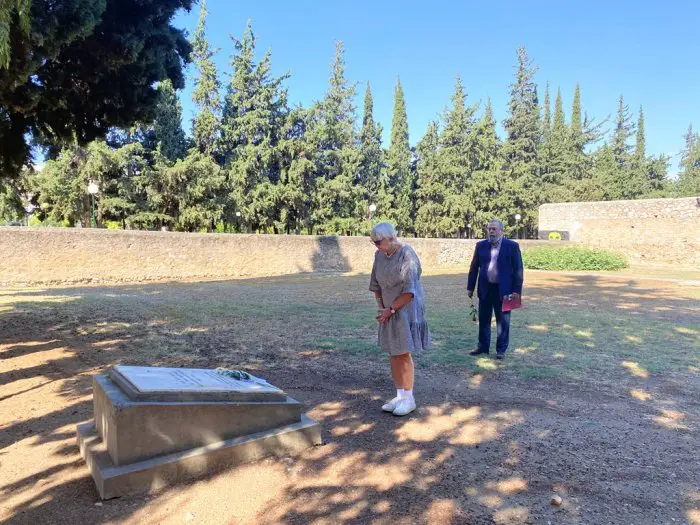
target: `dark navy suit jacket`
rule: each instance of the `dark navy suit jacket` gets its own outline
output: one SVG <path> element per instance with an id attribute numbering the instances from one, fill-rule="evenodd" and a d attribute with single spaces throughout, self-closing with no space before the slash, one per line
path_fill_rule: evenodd
<path id="1" fill-rule="evenodd" d="M 497 259 L 497 266 L 499 278 L 499 290 L 501 298 L 512 293 L 522 294 L 523 278 L 523 264 L 519 244 L 504 237 L 501 242 L 500 252 Z M 474 290 L 478 282 L 477 296 L 482 300 L 486 299 L 488 292 L 488 279 L 487 272 L 491 257 L 491 243 L 487 240 L 481 240 L 476 245 L 468 276 L 468 290 Z"/>

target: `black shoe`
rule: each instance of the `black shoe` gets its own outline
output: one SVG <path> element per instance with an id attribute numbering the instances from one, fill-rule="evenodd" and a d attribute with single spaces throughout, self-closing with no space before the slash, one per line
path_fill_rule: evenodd
<path id="1" fill-rule="evenodd" d="M 505 359 L 505 353 L 497 353 L 496 358 L 497 360 L 501 360 Z"/>
<path id="2" fill-rule="evenodd" d="M 489 354 L 489 351 L 487 350 L 477 349 L 472 351 L 468 354 L 471 356 L 475 356 L 485 354 Z"/>

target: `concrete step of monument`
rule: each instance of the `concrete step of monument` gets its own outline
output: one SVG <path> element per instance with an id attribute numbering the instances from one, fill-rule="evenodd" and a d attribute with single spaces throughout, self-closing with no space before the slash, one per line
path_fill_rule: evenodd
<path id="1" fill-rule="evenodd" d="M 284 457 L 297 454 L 309 447 L 321 444 L 320 424 L 303 415 L 299 422 L 274 429 L 226 440 L 187 450 L 120 466 L 113 462 L 104 442 L 98 435 L 94 421 L 77 426 L 77 439 L 81 455 L 86 462 L 96 484 L 97 490 L 103 500 L 130 494 L 150 492 L 187 480 L 209 475 L 238 465 L 270 456 Z"/>
<path id="2" fill-rule="evenodd" d="M 284 401 L 255 402 L 245 401 L 203 401 L 171 402 L 135 401 L 129 398 L 121 388 L 106 375 L 93 376 L 93 394 L 94 416 L 98 434 L 104 441 L 108 453 L 114 465 L 126 465 L 140 461 L 259 432 L 265 431 L 300 422 L 302 417 L 301 404 L 287 396 Z"/>

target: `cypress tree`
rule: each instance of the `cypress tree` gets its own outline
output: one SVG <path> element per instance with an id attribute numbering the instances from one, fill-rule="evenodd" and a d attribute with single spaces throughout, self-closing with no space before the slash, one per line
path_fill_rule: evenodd
<path id="1" fill-rule="evenodd" d="M 558 88 L 555 105 L 553 124 L 549 142 L 549 152 L 548 173 L 543 175 L 543 181 L 550 185 L 546 189 L 547 193 L 553 189 L 551 185 L 557 186 L 561 184 L 566 176 L 568 167 L 569 153 L 568 148 L 569 130 L 566 125 L 561 95 L 561 91 Z M 548 195 L 543 196 L 546 199 Z"/>
<path id="2" fill-rule="evenodd" d="M 199 19 L 192 43 L 192 56 L 195 68 L 198 74 L 191 98 L 199 110 L 193 121 L 193 134 L 195 145 L 202 153 L 213 154 L 215 144 L 218 139 L 220 123 L 220 99 L 219 95 L 220 83 L 215 65 L 213 61 L 214 52 L 210 48 L 206 35 L 206 29 L 207 7 L 206 0 L 202 0 Z"/>
<path id="3" fill-rule="evenodd" d="M 355 87 L 349 83 L 345 76 L 344 48 L 342 42 L 338 42 L 329 82 L 329 88 L 322 101 L 316 105 L 308 134 L 314 152 L 315 176 L 314 208 L 312 212 L 312 221 L 320 233 L 333 234 L 355 234 L 365 227 L 366 212 L 362 198 L 362 188 L 358 183 L 357 174 L 359 170 L 361 158 L 356 144 L 357 138 L 354 126 L 356 116 L 353 102 Z"/>
<path id="4" fill-rule="evenodd" d="M 417 210 L 415 226 L 417 234 L 422 237 L 442 237 L 454 232 L 454 226 L 452 220 L 448 217 L 446 200 L 447 188 L 441 172 L 438 154 L 439 145 L 438 126 L 437 122 L 431 122 L 425 134 L 417 146 Z"/>
<path id="5" fill-rule="evenodd" d="M 515 226 L 515 215 L 519 214 L 521 218 L 519 225 L 527 235 L 534 233 L 537 222 L 537 211 L 542 198 L 540 190 L 541 186 L 538 176 L 538 147 L 540 143 L 539 106 L 536 86 L 533 79 L 536 69 L 523 46 L 518 51 L 518 66 L 515 80 L 511 85 L 510 98 L 508 106 L 509 115 L 504 124 L 507 135 L 503 150 L 505 182 L 504 192 L 503 222 L 512 228 Z"/>
<path id="6" fill-rule="evenodd" d="M 637 127 L 636 139 L 635 156 L 638 159 L 642 159 L 646 158 L 646 151 L 645 128 L 643 109 L 640 105 Z"/>
<path id="7" fill-rule="evenodd" d="M 629 164 L 631 147 L 628 142 L 634 133 L 634 126 L 628 106 L 624 104 L 624 100 L 622 95 L 620 95 L 617 113 L 615 129 L 612 139 L 612 147 L 615 158 L 620 168 L 622 176 L 622 170 Z"/>
<path id="8" fill-rule="evenodd" d="M 279 186 L 282 154 L 279 148 L 287 118 L 287 93 L 281 84 L 288 76 L 271 77 L 271 52 L 267 52 L 263 59 L 256 65 L 254 61 L 256 39 L 248 22 L 242 41 L 234 39 L 235 51 L 230 62 L 233 70 L 225 101 L 222 117 L 221 136 L 218 149 L 228 171 L 229 191 L 224 211 L 226 223 L 232 224 L 242 221 L 250 231 L 276 229 L 279 216 Z"/>
<path id="9" fill-rule="evenodd" d="M 543 113 L 543 142 L 547 143 L 551 130 L 551 118 L 550 105 L 549 86 L 549 82 L 547 81 L 545 89 Z"/>
<path id="10" fill-rule="evenodd" d="M 387 157 L 389 182 L 393 195 L 393 207 L 390 216 L 395 223 L 400 232 L 414 231 L 413 221 L 415 213 L 414 187 L 415 183 L 414 176 L 411 166 L 412 155 L 409 143 L 409 134 L 406 107 L 403 88 L 398 78 L 394 94 L 394 103 L 391 134 L 391 142 Z"/>
<path id="11" fill-rule="evenodd" d="M 468 224 L 468 234 L 470 238 L 485 231 L 486 225 L 491 218 L 499 216 L 500 206 L 500 193 L 503 181 L 500 171 L 501 165 L 501 144 L 496 131 L 496 122 L 493 117 L 491 102 L 488 98 L 484 113 L 474 129 L 474 149 L 472 183 L 472 191 L 477 205 L 473 216 Z"/>
<path id="12" fill-rule="evenodd" d="M 376 206 L 376 217 L 389 217 L 391 210 L 391 197 L 386 176 L 383 167 L 383 162 L 384 153 L 381 146 L 382 127 L 379 123 L 375 123 L 373 116 L 373 100 L 370 85 L 368 81 L 366 88 L 364 103 L 363 125 L 360 134 L 360 151 L 361 155 L 360 176 L 360 182 L 364 189 L 364 202 L 363 207 L 367 207 L 369 214 L 369 206 L 373 204 Z"/>
<path id="13" fill-rule="evenodd" d="M 586 157 L 584 149 L 587 142 L 583 130 L 582 124 L 581 101 L 580 88 L 578 82 L 575 89 L 572 106 L 568 145 L 569 145 L 568 172 L 569 177 L 575 180 L 581 180 L 587 171 L 586 166 Z"/>
<path id="14" fill-rule="evenodd" d="M 158 88 L 159 94 L 159 100 L 156 110 L 156 115 L 153 126 L 154 139 L 162 154 L 170 161 L 174 161 L 182 158 L 186 155 L 187 149 L 187 142 L 184 131 L 182 128 L 182 108 L 172 84 L 171 80 L 166 80 L 161 82 Z"/>
<path id="15" fill-rule="evenodd" d="M 441 175 L 444 179 L 446 190 L 446 209 L 447 217 L 451 222 L 453 235 L 460 236 L 467 232 L 469 224 L 476 211 L 476 199 L 472 189 L 471 180 L 473 168 L 473 133 L 475 125 L 474 118 L 477 106 L 466 107 L 466 97 L 460 77 L 456 78 L 455 91 L 452 97 L 452 108 L 445 110 L 443 118 L 443 129 L 440 135 L 438 158 Z"/>
<path id="16" fill-rule="evenodd" d="M 0 68 L 8 68 L 11 57 L 11 43 L 10 39 L 14 18 L 16 17 L 21 34 L 24 36 L 28 35 L 31 29 L 31 20 L 30 16 L 31 0 L 5 0 L 0 6 Z"/>
<path id="17" fill-rule="evenodd" d="M 696 196 L 700 195 L 700 135 L 694 132 L 691 124 L 688 129 L 684 137 L 685 141 L 684 149 L 682 150 L 679 176 L 677 185 L 680 196 Z"/>

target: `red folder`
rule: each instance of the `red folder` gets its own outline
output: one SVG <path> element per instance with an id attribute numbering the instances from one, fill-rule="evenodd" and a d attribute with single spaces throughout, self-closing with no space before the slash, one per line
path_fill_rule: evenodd
<path id="1" fill-rule="evenodd" d="M 512 299 L 504 298 L 502 302 L 502 312 L 508 312 L 515 309 L 521 308 L 521 297 L 518 295 L 512 295 Z"/>

